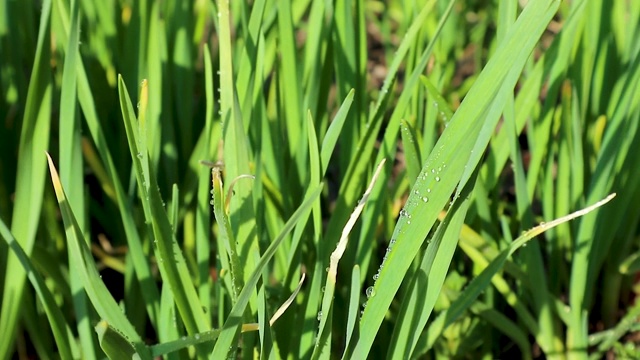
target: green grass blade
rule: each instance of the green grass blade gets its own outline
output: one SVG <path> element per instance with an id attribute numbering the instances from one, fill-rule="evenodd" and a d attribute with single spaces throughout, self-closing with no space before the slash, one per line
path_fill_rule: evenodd
<path id="1" fill-rule="evenodd" d="M 350 109 L 353 102 L 355 90 L 352 89 L 344 100 L 329 127 L 322 141 L 321 156 L 322 174 L 325 174 L 340 134 Z"/>
<path id="2" fill-rule="evenodd" d="M 568 221 L 585 215 L 591 212 L 605 204 L 615 197 L 615 193 L 606 198 L 590 206 L 563 217 L 554 220 L 547 223 L 542 223 L 524 233 L 510 244 L 508 248 L 504 249 L 482 272 L 469 283 L 465 290 L 461 295 L 447 310 L 440 314 L 434 322 L 430 325 L 431 329 L 428 332 L 430 336 L 427 349 L 435 342 L 435 338 L 450 325 L 466 310 L 474 303 L 479 295 L 488 285 L 494 275 L 503 268 L 509 256 L 536 236 L 548 230 Z"/>
<path id="3" fill-rule="evenodd" d="M 77 88 L 76 63 L 79 58 L 78 51 L 80 24 L 79 6 L 77 1 L 71 1 L 71 15 L 70 30 L 64 66 L 62 84 L 60 104 L 60 169 L 62 184 L 65 189 L 69 189 L 69 204 L 75 213 L 79 214 L 78 223 L 81 230 L 85 231 L 85 195 L 83 163 L 81 143 L 81 128 L 79 118 L 76 113 L 77 107 Z M 70 271 L 70 283 L 72 291 L 76 318 L 78 319 L 78 329 L 84 356 L 88 359 L 94 359 L 95 350 L 91 325 L 88 299 L 82 292 L 82 283 L 77 271 Z M 73 253 L 68 248 L 68 256 L 72 265 L 80 259 L 74 259 Z M 60 6 L 61 2 L 56 2 Z"/>
<path id="4" fill-rule="evenodd" d="M 211 285 L 209 281 L 210 261 L 211 246 L 210 243 L 211 232 L 210 209 L 208 200 L 209 196 L 209 181 L 210 173 L 207 167 L 201 166 L 198 170 L 198 191 L 196 215 L 196 241 L 198 274 L 199 284 L 198 291 L 200 299 L 202 305 L 208 309 L 211 305 Z M 204 50 L 205 75 L 206 87 L 206 113 L 205 128 L 203 134 L 204 138 L 205 160 L 209 156 L 213 156 L 210 151 L 214 117 L 214 78 L 209 47 L 205 45 Z"/>
<path id="5" fill-rule="evenodd" d="M 219 1 L 218 10 L 220 49 L 220 112 L 223 121 L 224 159 L 226 175 L 227 179 L 234 179 L 251 173 L 250 167 L 251 149 L 248 137 L 245 131 L 244 124 L 237 97 L 232 62 L 232 53 L 230 29 L 229 2 L 225 1 Z M 244 275 L 248 276 L 256 266 L 255 261 L 259 256 L 255 211 L 252 196 L 253 185 L 251 182 L 241 181 L 235 187 L 234 201 L 230 203 L 229 216 L 235 238 L 241 251 L 238 255 L 244 265 Z M 228 186 L 232 182 L 227 182 Z"/>
<path id="6" fill-rule="evenodd" d="M 139 133 L 138 126 L 131 101 L 121 76 L 119 82 L 119 93 L 121 101 L 121 108 L 132 160 L 134 164 L 136 179 L 141 193 L 142 203 L 145 208 L 145 213 L 149 215 L 156 246 L 155 250 L 163 275 L 171 288 L 179 311 L 189 334 L 193 334 L 210 329 L 209 320 L 205 315 L 201 307 L 181 250 L 176 241 L 160 195 L 155 177 L 151 171 L 144 143 L 146 137 Z M 144 129 L 144 122 L 140 121 L 139 126 Z"/>
<path id="7" fill-rule="evenodd" d="M 322 183 L 300 206 L 287 222 L 276 239 L 275 238 L 260 259 L 254 271 L 250 275 L 243 288 L 239 296 L 238 301 L 233 307 L 221 331 L 220 336 L 215 346 L 212 356 L 214 358 L 223 358 L 227 355 L 231 348 L 235 349 L 234 342 L 239 332 L 242 321 L 242 317 L 249 300 L 262 273 L 262 270 L 273 256 L 279 246 L 287 235 L 294 227 L 301 217 L 312 205 L 321 192 Z"/>
<path id="8" fill-rule="evenodd" d="M 357 335 L 355 334 L 357 321 L 360 315 L 359 309 L 360 301 L 360 278 L 361 280 L 360 267 L 355 265 L 352 272 L 348 311 L 348 315 L 345 338 L 346 338 L 345 345 L 345 349 L 341 358 L 347 358 L 350 347 L 351 340 Z"/>
<path id="9" fill-rule="evenodd" d="M 383 160 L 378 166 L 372 178 L 368 187 L 350 217 L 342 232 L 341 236 L 335 250 L 330 254 L 330 262 L 322 302 L 320 323 L 314 351 L 312 355 L 312 359 L 319 359 L 323 356 L 328 356 L 330 347 L 331 333 L 330 329 L 332 318 L 332 309 L 337 279 L 338 264 L 345 252 L 348 244 L 349 235 L 361 214 L 379 176 L 384 168 L 385 161 Z M 367 297 L 372 296 L 367 293 Z"/>
<path id="10" fill-rule="evenodd" d="M 66 228 L 67 239 L 75 258 L 79 260 L 76 268 L 81 277 L 84 288 L 99 316 L 110 323 L 132 342 L 137 343 L 141 342 L 141 338 L 121 310 L 102 281 L 93 261 L 92 256 L 88 248 L 81 231 L 78 226 L 73 212 L 69 206 L 66 195 L 61 183 L 56 169 L 51 158 L 47 154 L 52 180 L 62 215 Z"/>
<path id="11" fill-rule="evenodd" d="M 403 146 L 407 170 L 407 174 L 409 178 L 410 186 L 412 187 L 420 172 L 422 162 L 420 156 L 420 149 L 415 131 L 412 125 L 407 120 L 401 120 L 401 135 Z"/>
<path id="12" fill-rule="evenodd" d="M 458 193 L 462 190 L 479 161 L 502 110 L 504 99 L 500 99 L 500 95 L 512 90 L 520 72 L 540 36 L 557 9 L 559 2 L 542 0 L 530 2 L 518 19 L 511 33 L 489 62 L 454 116 L 427 160 L 397 224 L 390 244 L 391 250 L 385 262 L 381 266 L 380 276 L 375 286 L 377 295 L 369 300 L 360 323 L 361 334 L 354 352 L 354 357 L 364 357 L 370 348 L 384 316 L 410 264 L 406 259 L 413 258 L 436 219 L 438 213 L 449 200 L 450 195 L 459 182 Z M 431 189 L 433 194 L 432 199 L 425 205 L 421 200 Z"/>
<path id="13" fill-rule="evenodd" d="M 593 283 L 599 269 L 606 255 L 606 251 L 610 244 L 604 244 L 605 238 L 598 238 L 599 233 L 607 232 L 609 223 L 602 221 L 597 214 L 588 217 L 582 222 L 576 236 L 571 273 L 570 295 L 569 302 L 571 309 L 571 323 L 569 330 L 568 346 L 573 357 L 580 358 L 586 357 L 586 348 L 588 341 L 588 314 L 586 308 L 593 290 Z M 632 91 L 619 98 L 616 110 L 612 115 L 594 171 L 589 186 L 587 201 L 591 202 L 610 191 L 612 184 L 611 174 L 616 174 L 620 163 L 632 144 L 633 138 L 624 135 L 627 131 L 634 132 L 629 127 L 627 112 L 631 110 L 635 99 Z M 640 50 L 637 50 L 630 67 L 634 71 L 624 80 L 626 89 L 640 89 Z"/>
<path id="14" fill-rule="evenodd" d="M 484 320 L 499 330 L 505 335 L 513 340 L 520 348 L 523 360 L 530 360 L 532 351 L 527 334 L 513 321 L 509 317 L 485 304 L 477 301 L 470 307 L 470 311 L 477 315 Z"/>
<path id="15" fill-rule="evenodd" d="M 4 222 L 0 219 L 0 234 L 20 262 L 24 269 L 43 306 L 53 333 L 59 353 L 61 358 L 65 358 L 69 359 L 78 357 L 77 354 L 73 355 L 73 349 L 71 345 L 72 338 L 72 334 L 65 319 L 61 310 L 57 304 L 52 293 L 51 293 L 46 285 L 45 281 L 39 273 L 35 271 L 30 259 L 22 249 Z"/>
<path id="16" fill-rule="evenodd" d="M 420 334 L 424 328 L 438 298 L 456 248 L 460 232 L 470 203 L 471 192 L 475 182 L 468 184 L 461 194 L 462 201 L 455 201 L 438 227 L 426 250 L 419 269 L 414 275 L 406 297 L 401 306 L 398 316 L 398 321 L 393 333 L 387 354 L 389 358 L 397 359 L 410 358 L 415 348 Z M 424 203 L 429 201 L 427 195 L 421 199 Z"/>
<path id="17" fill-rule="evenodd" d="M 15 197 L 11 225 L 11 231 L 27 255 L 31 254 L 37 231 L 43 198 L 44 184 L 46 177 L 46 166 L 41 155 L 48 149 L 52 95 L 52 82 L 50 74 L 50 26 L 51 0 L 43 1 L 39 27 L 37 44 L 28 91 L 21 131 L 18 153 L 17 170 L 15 177 Z M 9 253 L 6 264 L 4 285 L 0 313 L 0 333 L 7 334 L 5 341 L 0 342 L 0 359 L 9 358 L 14 346 L 14 341 L 26 277 L 26 273 L 13 253 Z"/>
<path id="18" fill-rule="evenodd" d="M 109 359 L 134 359 L 134 358 L 143 360 L 145 359 L 149 360 L 152 359 L 147 347 L 143 345 L 139 345 L 137 346 L 129 340 L 121 333 L 107 322 L 103 320 L 98 323 L 95 328 L 101 347 Z"/>
<path id="19" fill-rule="evenodd" d="M 219 232 L 217 241 L 226 251 L 226 256 L 229 258 L 231 282 L 232 286 L 230 290 L 232 297 L 232 302 L 235 304 L 238 300 L 239 294 L 244 286 L 244 280 L 243 269 L 241 265 L 236 243 L 235 237 L 232 230 L 227 211 L 221 176 L 221 169 L 214 166 L 211 172 L 212 178 L 213 188 L 211 192 L 213 196 L 212 204 L 214 209 L 214 215 L 219 227 Z"/>

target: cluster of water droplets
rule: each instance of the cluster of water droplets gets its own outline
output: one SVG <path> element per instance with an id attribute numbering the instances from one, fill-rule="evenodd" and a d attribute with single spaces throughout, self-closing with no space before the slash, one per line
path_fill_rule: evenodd
<path id="1" fill-rule="evenodd" d="M 444 111 L 439 109 L 439 105 L 438 102 L 434 101 L 433 103 L 434 107 L 438 113 L 439 116 L 442 122 L 444 123 L 446 129 L 447 126 L 448 127 L 450 119 L 447 117 Z"/>
<path id="2" fill-rule="evenodd" d="M 407 204 L 400 210 L 399 215 L 400 217 L 399 222 L 406 218 L 406 224 L 411 224 L 412 215 L 409 209 L 414 209 L 420 203 L 427 204 L 430 199 L 429 197 L 432 192 L 432 188 L 427 188 L 425 193 L 421 193 L 419 189 L 414 189 L 412 193 L 416 196 L 411 197 Z M 373 275 L 374 285 L 367 288 L 365 292 L 367 299 L 370 299 L 376 295 L 375 284 L 378 280 L 388 258 L 396 242 L 396 238 L 392 238 L 389 242 L 383 258 L 377 272 Z M 442 164 L 442 165 L 423 172 L 418 176 L 418 181 L 427 181 L 429 174 L 436 177 L 434 179 L 437 183 L 441 181 L 439 174 L 446 167 L 446 164 Z M 362 306 L 361 317 L 364 312 L 367 302 L 363 302 Z"/>

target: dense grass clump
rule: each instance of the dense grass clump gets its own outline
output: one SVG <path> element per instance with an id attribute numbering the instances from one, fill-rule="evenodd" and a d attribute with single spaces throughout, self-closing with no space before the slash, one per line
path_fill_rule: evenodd
<path id="1" fill-rule="evenodd" d="M 170 358 L 409 359 L 549 358 L 558 359 L 638 358 L 638 301 L 640 185 L 640 1 L 571 0 L 487 1 L 471 0 L 295 1 L 0 0 L 0 238 L 0 358 Z"/>

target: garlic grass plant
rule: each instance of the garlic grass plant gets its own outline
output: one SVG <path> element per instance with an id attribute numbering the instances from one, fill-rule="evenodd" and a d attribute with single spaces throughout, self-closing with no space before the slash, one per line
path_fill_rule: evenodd
<path id="1" fill-rule="evenodd" d="M 137 359 L 336 359 L 452 359 L 533 358 L 561 359 L 638 358 L 639 311 L 637 274 L 640 269 L 640 155 L 640 38 L 640 1 L 571 0 L 392 0 L 388 1 L 168 0 L 0 0 L 0 280 L 0 358 Z"/>

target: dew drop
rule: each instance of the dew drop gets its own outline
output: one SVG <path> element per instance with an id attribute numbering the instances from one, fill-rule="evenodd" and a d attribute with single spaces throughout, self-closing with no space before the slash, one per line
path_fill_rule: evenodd
<path id="1" fill-rule="evenodd" d="M 366 294 L 367 298 L 371 298 L 375 296 L 376 294 L 375 290 L 373 286 L 371 286 L 366 289 Z"/>
<path id="2" fill-rule="evenodd" d="M 428 203 L 428 197 L 422 197 L 422 201 L 426 203 L 427 201 Z"/>
<path id="3" fill-rule="evenodd" d="M 320 321 L 321 321 L 323 313 L 322 315 L 322 311 L 319 311 L 317 315 L 317 320 Z"/>
<path id="4" fill-rule="evenodd" d="M 200 335 L 199 334 L 195 334 L 195 339 L 198 340 L 200 339 Z"/>
<path id="5" fill-rule="evenodd" d="M 427 192 L 430 193 L 431 191 L 430 187 L 429 189 L 428 187 Z"/>
<path id="6" fill-rule="evenodd" d="M 373 275 L 373 280 L 376 281 L 379 279 L 379 273 L 377 273 Z"/>
<path id="7" fill-rule="evenodd" d="M 437 176 L 435 179 L 438 183 L 440 181 L 440 177 Z"/>

